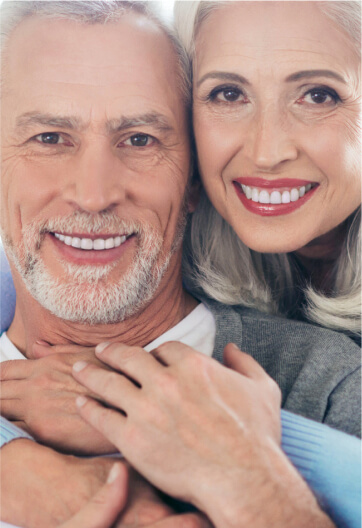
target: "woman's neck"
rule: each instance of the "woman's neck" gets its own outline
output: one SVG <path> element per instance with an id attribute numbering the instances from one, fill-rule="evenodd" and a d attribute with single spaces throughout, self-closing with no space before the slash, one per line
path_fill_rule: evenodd
<path id="1" fill-rule="evenodd" d="M 313 240 L 307 245 L 293 253 L 304 272 L 310 280 L 312 286 L 318 290 L 328 294 L 332 290 L 333 286 L 334 266 L 340 254 L 347 232 L 347 222 L 344 222 L 327 233 Z"/>

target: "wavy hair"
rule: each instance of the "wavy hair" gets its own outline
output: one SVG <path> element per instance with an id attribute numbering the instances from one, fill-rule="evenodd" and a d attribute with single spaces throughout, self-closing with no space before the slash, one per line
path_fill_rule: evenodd
<path id="1" fill-rule="evenodd" d="M 328 294 L 315 290 L 294 253 L 274 254 L 260 253 L 250 249 L 241 241 L 233 230 L 214 208 L 204 192 L 189 228 L 184 263 L 185 275 L 191 287 L 223 303 L 252 307 L 265 312 L 303 319 L 337 331 L 341 331 L 353 337 L 359 337 L 361 332 L 361 214 L 359 208 L 346 221 L 347 235 L 344 240 L 340 253 L 330 272 L 328 279 Z M 176 31 L 188 55 L 191 69 L 195 50 L 195 40 L 201 24 L 214 10 L 222 8 L 224 1 L 181 1 L 175 3 L 175 23 Z M 350 37 L 355 46 L 356 53 L 360 56 L 361 34 L 361 7 L 359 2 L 349 1 L 320 1 L 317 6 Z"/>

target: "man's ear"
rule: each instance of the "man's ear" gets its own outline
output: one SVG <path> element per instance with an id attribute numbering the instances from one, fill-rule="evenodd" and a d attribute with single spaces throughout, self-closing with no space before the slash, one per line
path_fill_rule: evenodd
<path id="1" fill-rule="evenodd" d="M 194 179 L 190 184 L 188 200 L 188 212 L 192 214 L 195 210 L 199 202 L 201 193 L 202 185 L 201 181 L 198 179 Z"/>

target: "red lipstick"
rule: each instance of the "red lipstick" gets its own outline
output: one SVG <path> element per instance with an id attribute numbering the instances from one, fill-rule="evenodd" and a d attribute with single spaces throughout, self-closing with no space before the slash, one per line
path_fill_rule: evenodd
<path id="1" fill-rule="evenodd" d="M 238 197 L 246 209 L 251 212 L 263 216 L 278 216 L 288 214 L 293 212 L 305 204 L 314 194 L 320 186 L 314 182 L 302 180 L 292 180 L 288 179 L 272 180 L 265 180 L 257 178 L 239 178 L 233 181 L 234 188 Z M 250 187 L 254 189 L 258 188 L 268 192 L 277 191 L 281 192 L 313 184 L 313 187 L 295 201 L 291 201 L 288 203 L 276 203 L 278 204 L 256 202 L 246 196 L 241 186 L 242 185 Z"/>

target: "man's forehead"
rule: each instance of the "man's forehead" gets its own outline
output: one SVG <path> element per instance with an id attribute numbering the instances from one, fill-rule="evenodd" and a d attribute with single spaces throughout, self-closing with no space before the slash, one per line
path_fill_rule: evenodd
<path id="1" fill-rule="evenodd" d="M 166 35 L 152 22 L 139 15 L 128 13 L 115 23 L 87 25 L 65 20 L 47 20 L 37 17 L 21 22 L 11 38 L 9 49 L 9 68 L 6 82 L 14 96 L 31 101 L 29 108 L 24 105 L 17 118 L 25 125 L 40 117 L 35 114 L 55 114 L 53 110 L 54 102 L 60 107 L 60 115 L 73 127 L 75 119 L 87 121 L 87 110 L 78 112 L 80 102 L 98 106 L 104 104 L 107 124 L 108 129 L 126 126 L 125 121 L 152 117 L 151 121 L 159 126 L 167 126 L 157 114 L 164 115 L 163 108 L 179 106 L 181 98 L 178 82 L 176 55 Z M 77 105 L 74 112 L 68 106 Z M 122 107 L 129 105 L 127 112 Z"/>

